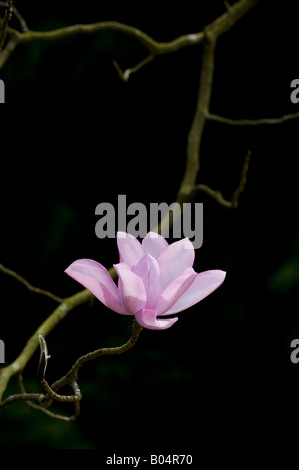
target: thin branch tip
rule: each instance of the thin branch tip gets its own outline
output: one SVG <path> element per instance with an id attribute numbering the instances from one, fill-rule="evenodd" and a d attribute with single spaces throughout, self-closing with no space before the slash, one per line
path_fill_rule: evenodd
<path id="1" fill-rule="evenodd" d="M 233 126 L 250 126 L 269 125 L 273 125 L 280 124 L 289 120 L 295 119 L 299 118 L 299 112 L 291 114 L 287 114 L 277 118 L 271 118 L 249 119 L 233 119 L 218 115 L 206 112 L 206 116 L 207 120 L 213 121 Z"/>
<path id="2" fill-rule="evenodd" d="M 130 73 L 129 69 L 125 70 L 125 72 L 123 72 L 123 71 L 119 65 L 117 61 L 114 61 L 112 62 L 120 77 L 122 81 L 127 82 L 129 79 Z"/>
<path id="3" fill-rule="evenodd" d="M 0 272 L 1 272 L 13 278 L 22 284 L 29 290 L 33 292 L 38 294 L 43 295 L 53 300 L 58 303 L 63 303 L 64 299 L 59 297 L 48 291 L 37 287 L 32 286 L 26 279 L 14 271 L 6 267 L 2 264 L 0 262 Z"/>
<path id="4" fill-rule="evenodd" d="M 130 78 L 131 74 L 135 73 L 141 69 L 146 65 L 153 60 L 155 56 L 154 54 L 149 54 L 146 58 L 142 60 L 135 66 L 131 68 L 128 68 L 124 71 L 122 70 L 117 61 L 113 61 L 113 64 L 117 71 L 120 77 L 124 82 L 128 82 L 129 78 Z"/>
<path id="5" fill-rule="evenodd" d="M 205 184 L 198 184 L 194 186 L 194 191 L 201 191 L 207 194 L 222 206 L 226 208 L 232 209 L 236 209 L 238 207 L 239 199 L 240 195 L 241 195 L 245 188 L 251 155 L 251 151 L 249 150 L 246 155 L 243 162 L 239 184 L 232 197 L 231 200 L 226 200 L 221 192 L 217 190 L 214 190 Z"/>

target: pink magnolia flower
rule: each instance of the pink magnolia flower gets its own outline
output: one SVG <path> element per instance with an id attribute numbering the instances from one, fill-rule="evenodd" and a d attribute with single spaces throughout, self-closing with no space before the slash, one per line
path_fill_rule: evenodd
<path id="1" fill-rule="evenodd" d="M 191 241 L 187 238 L 168 244 L 165 238 L 153 232 L 149 232 L 141 243 L 132 235 L 122 232 L 117 232 L 117 240 L 120 262 L 114 266 L 118 276 L 118 288 L 105 267 L 93 260 L 87 259 L 81 259 L 74 262 L 64 271 L 94 294 L 105 306 L 120 314 L 134 315 L 138 323 L 142 326 L 149 329 L 165 329 L 171 327 L 179 318 L 162 318 L 166 315 L 174 314 L 190 307 L 203 299 L 221 285 L 224 280 L 226 273 L 220 270 L 210 270 L 198 274 L 194 271 L 193 266 L 195 255 Z"/>

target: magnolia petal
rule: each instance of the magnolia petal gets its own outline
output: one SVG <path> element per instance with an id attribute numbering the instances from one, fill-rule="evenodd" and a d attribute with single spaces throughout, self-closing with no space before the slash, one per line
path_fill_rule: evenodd
<path id="1" fill-rule="evenodd" d="M 138 264 L 132 268 L 132 272 L 133 272 L 144 281 L 147 278 L 150 267 L 150 263 L 149 256 L 148 254 L 145 254 L 140 260 Z"/>
<path id="2" fill-rule="evenodd" d="M 169 246 L 167 242 L 164 237 L 159 234 L 155 232 L 149 232 L 143 240 L 142 243 L 143 249 L 144 247 L 145 252 L 152 256 L 153 258 L 157 259 L 164 249 L 165 249 Z"/>
<path id="3" fill-rule="evenodd" d="M 135 237 L 128 233 L 122 232 L 117 232 L 117 242 L 119 253 L 120 259 L 120 263 L 124 262 L 131 267 L 135 267 L 143 256 L 144 256 L 145 252 L 141 244 Z"/>
<path id="4" fill-rule="evenodd" d="M 123 305 L 127 313 L 134 315 L 137 311 L 144 308 L 146 304 L 147 300 L 146 290 L 145 289 L 144 284 L 141 278 L 133 272 L 132 272 L 130 267 L 125 263 L 118 263 L 120 264 L 114 265 L 114 267 L 119 277 L 119 291 Z"/>
<path id="5" fill-rule="evenodd" d="M 108 272 L 106 268 L 96 261 L 88 259 L 81 259 L 72 263 L 65 271 L 67 274 L 81 284 L 99 299 L 105 306 L 118 313 L 125 314 L 126 312 L 121 303 L 118 293 L 117 287 Z"/>
<path id="6" fill-rule="evenodd" d="M 174 279 L 178 277 L 184 272 L 186 268 L 193 266 L 195 256 L 193 244 L 191 242 L 188 238 L 186 238 L 173 243 L 166 248 L 160 255 L 157 260 L 159 264 L 160 268 L 162 282 L 164 287 L 171 283 Z"/>
<path id="7" fill-rule="evenodd" d="M 169 328 L 179 319 L 177 318 L 157 319 L 157 313 L 152 309 L 142 309 L 135 314 L 136 321 L 142 326 L 148 329 L 159 330 L 161 330 Z"/>
<path id="8" fill-rule="evenodd" d="M 197 273 L 191 268 L 187 268 L 182 275 L 173 280 L 163 291 L 159 297 L 155 308 L 157 315 L 162 315 L 166 313 L 170 309 L 192 284 L 196 277 L 197 277 Z"/>
<path id="9" fill-rule="evenodd" d="M 219 270 L 210 270 L 197 274 L 195 279 L 191 285 L 185 292 L 172 306 L 165 314 L 171 314 L 179 312 L 188 308 L 202 300 L 210 294 L 220 286 L 223 282 L 226 276 L 226 272 Z"/>
<path id="10" fill-rule="evenodd" d="M 132 271 L 140 277 L 143 281 L 147 295 L 147 302 L 146 307 L 150 309 L 154 308 L 158 298 L 161 293 L 163 289 L 160 274 L 160 270 L 158 262 L 150 254 L 146 254 L 140 261 L 136 267 Z"/>

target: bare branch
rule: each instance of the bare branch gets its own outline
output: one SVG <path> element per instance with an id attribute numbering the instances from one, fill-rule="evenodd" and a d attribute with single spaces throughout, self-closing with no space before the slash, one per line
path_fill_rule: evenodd
<path id="1" fill-rule="evenodd" d="M 44 396 L 43 394 L 37 393 L 29 393 L 25 394 L 21 393 L 23 394 L 17 394 L 11 395 L 4 400 L 5 401 L 0 402 L 0 409 L 4 409 L 16 402 L 23 401 L 40 401 Z"/>
<path id="2" fill-rule="evenodd" d="M 222 34 L 230 30 L 241 18 L 259 2 L 259 0 L 240 0 L 234 4 L 222 15 L 210 24 L 204 29 L 206 35 L 211 36 L 211 35 L 216 39 Z"/>
<path id="3" fill-rule="evenodd" d="M 236 208 L 238 205 L 238 201 L 239 197 L 243 191 L 244 191 L 247 179 L 247 175 L 251 156 L 251 151 L 248 151 L 248 152 L 244 160 L 242 168 L 240 182 L 238 187 L 234 193 L 231 200 L 232 206 L 232 208 Z"/>
<path id="4" fill-rule="evenodd" d="M 41 400 L 43 404 L 43 406 L 37 404 L 31 401 L 25 401 L 28 406 L 32 408 L 45 414 L 51 418 L 63 421 L 69 422 L 73 421 L 77 418 L 80 413 L 80 405 L 79 401 L 74 403 L 75 412 L 73 415 L 69 416 L 64 415 L 57 413 L 55 413 L 46 408 L 45 407 L 45 401 L 46 397 Z M 26 394 L 27 393 L 23 382 L 23 377 L 21 373 L 20 372 L 17 376 L 17 382 L 19 389 L 22 394 Z M 52 403 L 52 399 L 49 399 L 47 404 L 49 407 Z"/>
<path id="5" fill-rule="evenodd" d="M 2 51 L 0 49 L 0 69 L 1 69 L 8 59 L 14 50 L 17 46 L 19 44 L 20 40 L 16 35 L 12 34 L 7 42 L 6 46 L 5 47 Z"/>
<path id="6" fill-rule="evenodd" d="M 236 120 L 206 112 L 206 119 L 217 122 L 235 126 L 250 126 L 267 125 L 280 124 L 286 121 L 299 118 L 299 112 L 294 113 L 292 114 L 288 114 L 278 118 L 263 118 L 254 120 L 248 119 L 240 119 Z"/>
<path id="7" fill-rule="evenodd" d="M 82 398 L 82 395 L 77 380 L 78 370 L 85 363 L 104 355 L 112 355 L 121 354 L 132 348 L 135 344 L 138 338 L 142 328 L 134 318 L 132 329 L 132 334 L 129 340 L 123 345 L 119 347 L 106 348 L 102 348 L 87 354 L 79 358 L 74 365 L 66 375 L 56 382 L 50 387 L 45 378 L 42 377 L 41 384 L 46 394 L 27 393 L 24 386 L 22 373 L 18 372 L 17 376 L 18 386 L 22 393 L 9 396 L 8 398 L 0 403 L 0 408 L 3 409 L 16 402 L 21 401 L 25 401 L 29 406 L 42 412 L 53 418 L 68 421 L 73 421 L 79 414 L 80 410 L 79 403 Z M 51 412 L 47 408 L 51 405 L 53 400 L 63 403 L 75 403 L 75 414 L 69 417 Z M 73 395 L 61 395 L 56 392 L 65 385 L 70 385 L 73 391 Z M 48 350 L 41 340 L 41 349 L 46 348 L 46 355 Z M 39 405 L 32 402 L 38 401 Z"/>
<path id="8" fill-rule="evenodd" d="M 202 64 L 200 79 L 199 91 L 196 109 L 192 125 L 188 135 L 187 158 L 185 173 L 177 197 L 178 202 L 181 204 L 192 197 L 193 192 L 197 177 L 198 172 L 200 168 L 200 152 L 201 140 L 206 121 L 206 114 L 209 108 L 212 88 L 214 69 L 214 58 L 216 42 L 214 41 L 207 41 L 203 47 Z"/>
<path id="9" fill-rule="evenodd" d="M 92 299 L 94 295 L 89 291 L 85 289 L 78 293 L 64 300 L 44 322 L 39 327 L 27 342 L 24 348 L 18 357 L 9 365 L 1 369 L 0 370 L 0 400 L 11 377 L 17 373 L 21 372 L 25 367 L 39 345 L 39 337 L 40 333 L 44 337 L 61 321 L 62 321 L 69 312 L 75 307 Z"/>
<path id="10" fill-rule="evenodd" d="M 79 34 L 92 34 L 104 30 L 111 30 L 123 33 L 133 37 L 145 47 L 153 58 L 157 55 L 174 52 L 182 48 L 199 44 L 203 42 L 207 37 L 216 39 L 218 36 L 227 31 L 259 1 L 257 0 L 240 0 L 235 4 L 226 12 L 206 27 L 202 31 L 195 33 L 183 35 L 169 42 L 158 42 L 142 31 L 135 27 L 112 21 L 100 22 L 89 24 L 80 24 L 59 28 L 55 30 L 42 32 L 32 31 L 22 27 L 23 32 L 11 28 L 7 28 L 7 32 L 16 39 L 13 41 L 14 47 L 7 50 L 5 57 L 0 57 L 0 68 L 2 67 L 17 44 L 24 42 L 29 42 L 39 40 L 55 40 L 61 38 Z"/>
<path id="11" fill-rule="evenodd" d="M 142 330 L 142 326 L 139 325 L 135 319 L 134 319 L 132 327 L 132 334 L 129 340 L 121 346 L 117 347 L 103 348 L 96 350 L 80 357 L 65 376 L 53 383 L 51 387 L 54 392 L 60 389 L 60 388 L 77 380 L 78 371 L 85 363 L 95 359 L 102 356 L 123 354 L 124 353 L 133 347 L 136 343 L 140 333 Z"/>
<path id="12" fill-rule="evenodd" d="M 13 10 L 13 0 L 7 0 L 6 4 L 6 8 L 5 10 L 3 19 L 0 18 L 0 54 L 4 45 L 8 29 L 8 24 L 12 16 Z"/>
<path id="13" fill-rule="evenodd" d="M 231 6 L 227 0 L 224 0 L 224 4 L 227 10 L 230 11 L 231 7 Z"/>
<path id="14" fill-rule="evenodd" d="M 238 187 L 234 193 L 230 201 L 225 199 L 220 191 L 213 190 L 208 186 L 204 184 L 199 184 L 194 187 L 195 190 L 204 192 L 214 199 L 222 206 L 227 208 L 234 209 L 238 207 L 238 201 L 239 197 L 244 190 L 247 178 L 247 175 L 251 153 L 249 150 L 244 160 L 242 169 L 241 174 L 240 182 Z"/>
<path id="15" fill-rule="evenodd" d="M 0 403 L 0 409 L 4 410 L 11 405 L 18 402 L 24 402 L 30 407 L 43 413 L 52 418 L 68 422 L 73 421 L 77 418 L 80 412 L 80 407 L 79 402 L 75 403 L 75 412 L 72 416 L 67 416 L 52 412 L 45 407 L 51 405 L 53 399 L 46 395 L 38 393 L 27 393 L 24 386 L 22 374 L 18 374 L 18 386 L 21 392 L 20 394 L 11 395 L 6 399 Z M 37 405 L 34 401 L 38 402 L 42 405 Z M 67 401 L 72 401 L 70 400 L 64 400 Z"/>
<path id="16" fill-rule="evenodd" d="M 55 413 L 46 408 L 45 408 L 34 403 L 26 400 L 26 404 L 33 409 L 37 410 L 47 415 L 48 417 L 62 421 L 69 422 L 76 420 L 80 413 L 80 403 L 75 401 L 74 405 L 75 409 L 75 413 L 73 415 L 69 416 L 64 415 L 57 413 Z"/>
<path id="17" fill-rule="evenodd" d="M 215 200 L 222 206 L 228 208 L 232 208 L 232 202 L 225 199 L 220 191 L 216 190 L 214 190 L 207 185 L 203 184 L 197 184 L 194 189 L 197 191 L 201 191 L 205 193 Z"/>
<path id="18" fill-rule="evenodd" d="M 0 263 L 0 271 L 12 277 L 24 285 L 29 290 L 33 292 L 38 294 L 43 295 L 59 303 L 63 303 L 63 299 L 57 296 L 46 290 L 41 289 L 33 286 L 24 278 L 18 274 L 14 271 L 7 268 Z"/>
<path id="19" fill-rule="evenodd" d="M 197 177 L 200 167 L 200 149 L 202 136 L 209 112 L 210 98 L 211 98 L 214 68 L 214 61 L 216 42 L 219 36 L 223 33 L 227 31 L 259 1 L 257 0 L 241 0 L 231 6 L 227 12 L 222 15 L 204 29 L 205 37 L 202 59 L 202 64 L 198 97 L 194 119 L 188 136 L 187 157 L 185 174 L 180 186 L 177 197 L 177 201 L 181 204 L 189 200 L 193 197 Z M 216 199 L 221 200 L 223 206 L 225 201 L 221 199 L 217 190 L 216 195 L 214 191 L 210 190 Z M 205 187 L 206 192 L 208 187 Z"/>
<path id="20" fill-rule="evenodd" d="M 79 387 L 77 383 L 75 382 L 71 382 L 70 384 L 74 392 L 74 395 L 60 395 L 58 394 L 50 387 L 45 378 L 41 379 L 41 384 L 44 389 L 45 390 L 47 395 L 52 399 L 59 402 L 77 402 L 81 400 L 82 399 L 82 395 Z"/>
<path id="21" fill-rule="evenodd" d="M 16 17 L 20 24 L 21 28 L 22 31 L 25 32 L 29 31 L 29 29 L 27 25 L 25 20 L 19 12 L 15 6 L 13 6 L 12 14 Z M 7 7 L 7 2 L 3 1 L 0 1 L 0 7 Z"/>
<path id="22" fill-rule="evenodd" d="M 123 72 L 119 65 L 116 61 L 113 61 L 113 64 L 118 72 L 121 79 L 126 83 L 129 79 L 131 74 L 137 72 L 151 61 L 156 57 L 152 54 L 151 54 L 141 61 L 135 66 L 127 69 Z"/>

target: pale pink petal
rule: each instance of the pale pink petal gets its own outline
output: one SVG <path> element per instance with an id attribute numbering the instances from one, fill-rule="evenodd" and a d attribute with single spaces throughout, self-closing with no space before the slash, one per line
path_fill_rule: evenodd
<path id="1" fill-rule="evenodd" d="M 114 265 L 114 267 L 119 277 L 119 290 L 122 301 L 124 307 L 127 312 L 134 315 L 137 311 L 144 308 L 146 304 L 147 298 L 146 291 L 142 279 L 134 273 L 132 272 L 130 267 L 125 263 L 118 263 L 120 264 Z"/>
<path id="2" fill-rule="evenodd" d="M 163 288 L 160 276 L 160 270 L 158 262 L 150 255 L 146 254 L 140 261 L 136 267 L 131 270 L 140 277 L 143 281 L 146 290 L 147 296 L 147 302 L 146 307 L 150 309 L 154 308 L 158 298 L 161 293 Z"/>
<path id="3" fill-rule="evenodd" d="M 143 240 L 142 245 L 146 253 L 150 254 L 152 256 L 156 259 L 157 259 L 164 249 L 168 247 L 168 244 L 164 237 L 159 234 L 155 232 L 149 232 Z"/>
<path id="4" fill-rule="evenodd" d="M 115 312 L 125 314 L 125 310 L 122 305 L 118 293 L 117 287 L 108 272 L 106 268 L 96 261 L 88 259 L 81 259 L 72 263 L 65 271 L 68 275 L 74 279 L 95 295 L 103 304 Z"/>
<path id="5" fill-rule="evenodd" d="M 135 237 L 130 234 L 123 232 L 117 232 L 117 242 L 119 253 L 120 259 L 120 263 L 124 262 L 131 267 L 135 267 L 143 256 L 144 256 L 145 252 L 141 244 Z"/>
<path id="6" fill-rule="evenodd" d="M 194 248 L 191 242 L 188 238 L 185 238 L 169 245 L 160 255 L 157 260 L 159 264 L 163 286 L 165 287 L 176 278 L 184 272 L 186 268 L 193 266 L 195 254 L 194 252 Z"/>
<path id="7" fill-rule="evenodd" d="M 148 274 L 150 267 L 149 255 L 147 254 L 145 254 L 140 260 L 136 266 L 134 266 L 131 270 L 137 275 L 144 281 L 146 278 Z"/>
<path id="8" fill-rule="evenodd" d="M 184 273 L 172 281 L 162 292 L 158 299 L 155 309 L 158 315 L 162 315 L 170 309 L 192 284 L 198 274 L 190 267 L 184 271 Z"/>
<path id="9" fill-rule="evenodd" d="M 141 310 L 135 314 L 136 321 L 142 326 L 148 329 L 159 330 L 161 330 L 169 328 L 179 319 L 177 318 L 157 319 L 157 314 L 155 310 L 149 309 L 143 309 Z"/>
<path id="10" fill-rule="evenodd" d="M 202 300 L 210 294 L 220 286 L 223 282 L 225 278 L 226 274 L 224 271 L 218 270 L 210 270 L 197 274 L 197 275 L 194 281 L 191 285 L 185 292 L 172 306 L 165 314 L 171 314 L 179 312 L 188 308 Z"/>

